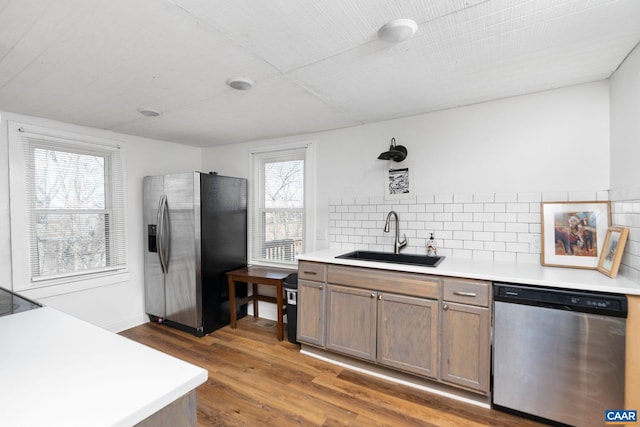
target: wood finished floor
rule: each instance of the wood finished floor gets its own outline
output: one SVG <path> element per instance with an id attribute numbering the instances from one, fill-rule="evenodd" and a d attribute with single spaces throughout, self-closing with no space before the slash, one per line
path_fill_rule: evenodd
<path id="1" fill-rule="evenodd" d="M 245 317 L 239 321 L 238 329 L 232 330 L 228 326 L 201 338 L 163 325 L 146 324 L 121 332 L 124 336 L 207 369 L 209 376 L 208 381 L 197 389 L 197 404 L 198 426 L 421 426 L 540 426 L 540 424 L 497 411 L 481 408 L 375 378 L 300 354 L 298 345 L 276 339 L 276 323 L 267 320 Z"/>

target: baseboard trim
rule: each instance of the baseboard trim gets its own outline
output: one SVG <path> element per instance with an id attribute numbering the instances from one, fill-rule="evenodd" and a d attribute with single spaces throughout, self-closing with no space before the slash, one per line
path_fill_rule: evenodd
<path id="1" fill-rule="evenodd" d="M 487 409 L 491 409 L 490 396 L 482 396 L 463 390 L 461 390 L 438 383 L 381 367 L 372 365 L 367 363 L 336 354 L 328 352 L 324 350 L 302 344 L 300 353 L 348 369 L 378 378 L 417 389 L 423 391 L 452 399 Z"/>

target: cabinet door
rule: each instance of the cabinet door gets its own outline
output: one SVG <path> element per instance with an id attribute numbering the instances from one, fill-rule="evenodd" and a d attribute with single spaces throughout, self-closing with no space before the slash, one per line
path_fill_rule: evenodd
<path id="1" fill-rule="evenodd" d="M 442 380 L 486 393 L 489 389 L 490 351 L 490 316 L 487 308 L 466 305 L 447 302 L 443 302 L 442 319 L 442 330 L 441 343 L 442 347 L 441 364 Z"/>
<path id="2" fill-rule="evenodd" d="M 297 340 L 306 343 L 318 346 L 324 346 L 325 330 L 325 300 L 324 283 L 304 280 L 298 280 L 297 309 Z"/>
<path id="3" fill-rule="evenodd" d="M 378 296 L 378 325 L 377 348 L 378 362 L 385 365 L 427 377 L 437 378 L 438 360 L 438 301 L 385 293 Z"/>
<path id="4" fill-rule="evenodd" d="M 377 292 L 355 288 L 350 288 L 332 285 L 328 285 L 327 294 L 327 336 L 326 347 L 337 352 L 367 360 L 376 361 L 376 302 Z"/>

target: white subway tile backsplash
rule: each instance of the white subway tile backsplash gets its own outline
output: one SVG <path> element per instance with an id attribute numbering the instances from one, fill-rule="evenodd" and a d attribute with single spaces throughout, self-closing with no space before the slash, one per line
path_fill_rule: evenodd
<path id="1" fill-rule="evenodd" d="M 484 213 L 474 213 L 473 216 L 473 221 L 478 222 L 493 222 L 495 218 L 495 214 L 493 213 L 486 212 Z"/>
<path id="2" fill-rule="evenodd" d="M 454 203 L 461 203 L 459 204 L 468 203 L 472 203 L 474 200 L 473 194 L 455 194 L 454 193 L 453 198 Z"/>
<path id="3" fill-rule="evenodd" d="M 463 204 L 459 203 L 454 203 L 452 204 L 445 204 L 444 207 L 444 212 L 463 212 Z"/>
<path id="4" fill-rule="evenodd" d="M 504 223 L 511 222 L 516 222 L 518 219 L 518 214 L 514 213 L 496 213 L 495 216 L 495 221 L 498 222 L 506 222 Z"/>
<path id="5" fill-rule="evenodd" d="M 517 262 L 516 253 L 504 252 L 503 252 L 494 252 L 494 259 L 495 261 L 508 262 Z"/>
<path id="6" fill-rule="evenodd" d="M 493 203 L 495 200 L 495 195 L 492 193 L 477 193 L 473 195 L 473 202 L 478 203 Z"/>
<path id="7" fill-rule="evenodd" d="M 463 223 L 472 222 L 473 220 L 473 214 L 471 213 L 454 213 L 453 216 L 453 220 L 459 222 L 465 222 Z"/>
<path id="8" fill-rule="evenodd" d="M 421 196 L 417 196 L 417 203 L 420 204 L 433 204 L 434 202 L 434 195 L 423 195 Z"/>
<path id="9" fill-rule="evenodd" d="M 540 214 L 523 213 L 519 213 L 518 215 L 517 213 L 517 222 L 524 223 L 539 223 L 541 219 Z"/>
<path id="10" fill-rule="evenodd" d="M 484 209 L 485 212 L 506 212 L 506 204 L 504 203 L 487 203 L 489 204 L 485 204 Z"/>
<path id="11" fill-rule="evenodd" d="M 483 231 L 485 226 L 485 224 L 480 222 L 472 222 L 472 219 L 471 221 L 463 222 L 463 230 L 468 231 Z"/>
<path id="12" fill-rule="evenodd" d="M 509 203 L 506 208 L 506 212 L 511 213 L 529 213 L 529 203 Z"/>
<path id="13" fill-rule="evenodd" d="M 434 197 L 435 203 L 453 203 L 453 194 L 436 194 Z"/>
<path id="14" fill-rule="evenodd" d="M 495 240 L 495 241 L 500 242 L 517 242 L 517 233 L 500 232 L 496 232 L 495 234 L 494 232 Z"/>
<path id="15" fill-rule="evenodd" d="M 495 201 L 498 202 L 512 203 L 517 202 L 518 198 L 518 193 L 496 193 L 495 196 Z"/>
<path id="16" fill-rule="evenodd" d="M 529 229 L 529 225 L 530 224 L 526 223 L 516 222 L 518 223 L 506 223 L 505 226 L 506 226 L 505 231 L 509 232 L 524 233 L 528 233 Z"/>
<path id="17" fill-rule="evenodd" d="M 539 204 L 542 200 L 542 193 L 536 192 L 531 192 L 529 193 L 518 193 L 517 201 L 521 203 L 537 203 Z"/>
<path id="18" fill-rule="evenodd" d="M 593 201 L 597 200 L 597 195 L 595 191 L 592 192 L 588 191 L 572 191 L 570 192 L 569 193 L 569 201 Z"/>
<path id="19" fill-rule="evenodd" d="M 475 250 L 483 250 L 484 248 L 484 243 L 479 241 L 467 240 L 465 240 L 463 245 L 464 249 Z"/>
<path id="20" fill-rule="evenodd" d="M 386 200 L 381 196 L 345 198 L 330 198 L 327 228 L 329 247 L 345 250 L 361 249 L 380 251 L 393 251 L 395 222 L 391 224 L 393 230 L 389 233 L 383 233 L 386 216 L 391 209 L 398 213 L 400 233 L 407 235 L 408 243 L 404 253 L 426 254 L 426 240 L 434 233 L 440 255 L 460 258 L 529 263 L 540 263 L 541 218 L 540 211 L 541 201 L 568 201 L 611 200 L 612 224 L 630 227 L 630 233 L 619 274 L 636 281 L 640 279 L 640 186 L 602 191 L 570 191 L 508 193 L 430 194 L 396 200 Z"/>
<path id="21" fill-rule="evenodd" d="M 504 232 L 506 229 L 506 223 L 498 222 L 486 222 L 488 223 L 484 223 L 484 231 L 497 232 Z"/>
<path id="22" fill-rule="evenodd" d="M 543 192 L 542 195 L 542 201 L 547 202 L 564 202 L 568 201 L 568 192 L 563 192 L 553 191 L 551 192 Z"/>

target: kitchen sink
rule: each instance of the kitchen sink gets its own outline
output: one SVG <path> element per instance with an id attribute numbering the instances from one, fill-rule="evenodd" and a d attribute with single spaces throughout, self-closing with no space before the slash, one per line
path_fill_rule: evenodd
<path id="1" fill-rule="evenodd" d="M 387 253 L 370 251 L 354 251 L 335 257 L 341 259 L 349 259 L 367 261 L 383 262 L 392 263 L 415 265 L 432 267 L 436 267 L 446 257 L 442 256 L 435 256 L 433 257 L 416 255 Z"/>

